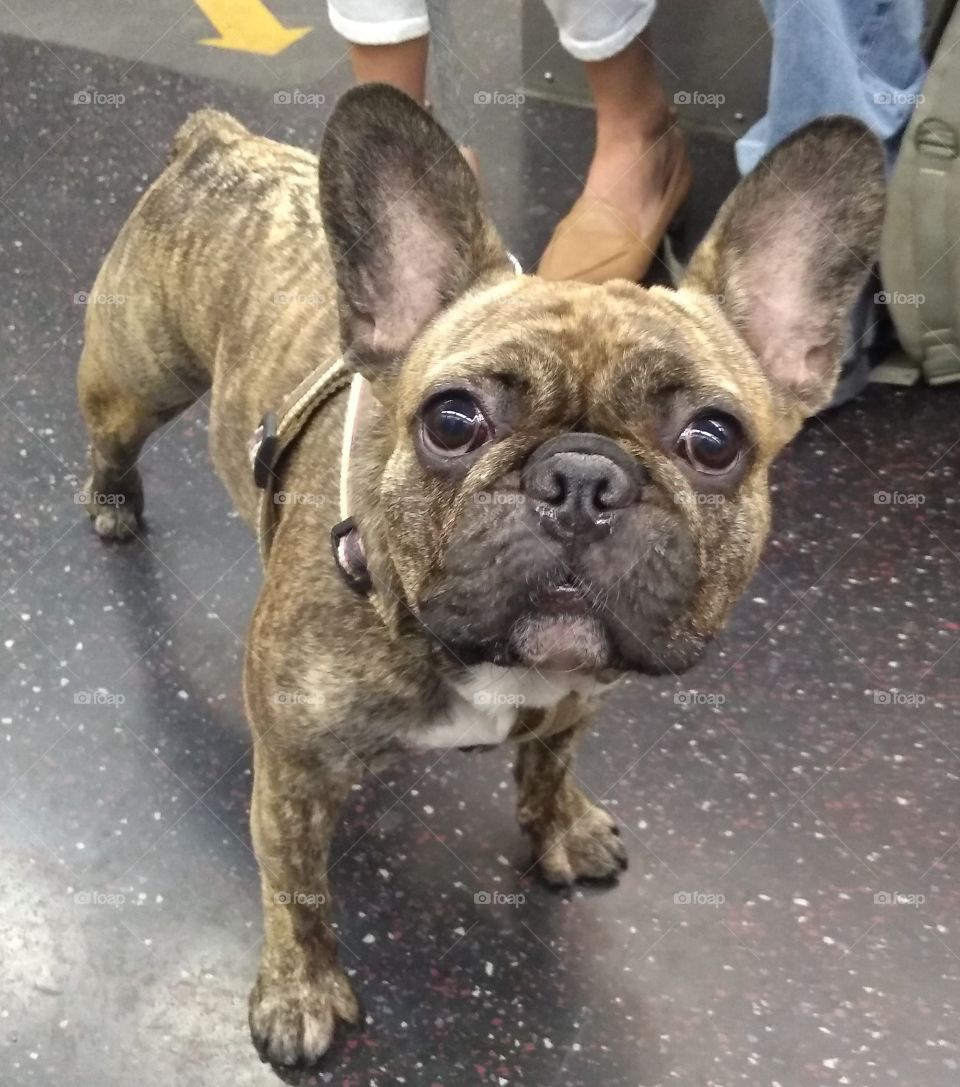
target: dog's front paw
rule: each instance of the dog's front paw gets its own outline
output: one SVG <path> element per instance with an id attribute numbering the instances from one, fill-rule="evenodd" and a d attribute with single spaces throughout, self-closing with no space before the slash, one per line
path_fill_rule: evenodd
<path id="1" fill-rule="evenodd" d="M 108 507 L 97 510 L 93 515 L 94 529 L 101 539 L 124 541 L 135 536 L 138 528 L 138 519 L 134 511 L 118 507 Z"/>
<path id="2" fill-rule="evenodd" d="M 92 520 L 95 531 L 102 539 L 123 541 L 134 537 L 141 526 L 141 519 L 144 502 L 142 482 L 137 468 L 132 468 L 121 475 L 105 470 L 95 470 L 87 480 L 81 498 Z"/>
<path id="3" fill-rule="evenodd" d="M 137 493 L 135 487 L 139 486 L 138 481 L 134 481 L 134 488 L 129 496 L 120 488 L 115 491 L 104 491 L 96 486 L 95 481 L 90 479 L 83 492 L 83 501 L 93 522 L 94 531 L 103 539 L 123 541 L 135 537 L 139 524 Z"/>
<path id="4" fill-rule="evenodd" d="M 280 1067 L 309 1066 L 319 1061 L 331 1045 L 338 1020 L 353 1024 L 358 1023 L 360 1016 L 357 1000 L 343 971 L 334 967 L 309 980 L 288 978 L 261 972 L 250 995 L 249 1006 L 249 1022 L 252 1038 L 262 1060 Z"/>
<path id="5" fill-rule="evenodd" d="M 532 837 L 540 874 L 552 886 L 566 886 L 578 880 L 613 881 L 627 867 L 628 859 L 616 822 L 603 808 L 593 804 L 578 790 L 571 787 L 554 810 L 545 815 L 525 818 L 525 812 L 520 813 L 520 823 Z"/>

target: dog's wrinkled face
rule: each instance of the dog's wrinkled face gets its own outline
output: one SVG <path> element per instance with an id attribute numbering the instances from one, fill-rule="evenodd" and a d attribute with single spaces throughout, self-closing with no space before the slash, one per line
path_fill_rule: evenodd
<path id="1" fill-rule="evenodd" d="M 483 216 L 472 177 L 443 131 L 402 96 L 385 88 L 365 88 L 345 98 L 330 124 L 321 162 L 322 207 L 338 274 L 344 346 L 349 361 L 370 379 L 392 422 L 379 484 L 379 509 L 368 517 L 368 550 L 389 557 L 407 603 L 455 660 L 595 673 L 680 671 L 691 665 L 724 620 L 757 563 L 769 523 L 767 467 L 804 418 L 829 400 L 844 340 L 846 313 L 872 263 L 882 208 L 882 161 L 875 143 L 857 123 L 836 118 L 815 124 L 780 147 L 727 201 L 679 291 L 648 290 L 621 281 L 601 287 L 512 277 L 502 246 Z"/>
<path id="2" fill-rule="evenodd" d="M 545 668 L 680 670 L 692 663 L 752 572 L 768 524 L 766 468 L 775 450 L 776 420 L 760 368 L 739 366 L 742 351 L 713 301 L 625 284 L 606 288 L 525 278 L 490 287 L 447 311 L 418 342 L 401 375 L 397 408 L 405 426 L 384 475 L 383 492 L 394 554 L 408 593 L 424 623 L 463 662 L 536 663 Z"/>

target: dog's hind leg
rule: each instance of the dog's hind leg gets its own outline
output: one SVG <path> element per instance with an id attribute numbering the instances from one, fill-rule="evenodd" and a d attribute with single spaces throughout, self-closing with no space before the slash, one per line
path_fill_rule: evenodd
<path id="1" fill-rule="evenodd" d="M 158 352 L 135 346 L 135 339 L 119 320 L 119 327 L 111 330 L 110 319 L 95 314 L 88 319 L 86 341 L 79 368 L 78 385 L 80 403 L 90 437 L 92 472 L 83 495 L 96 532 L 104 539 L 124 540 L 136 534 L 144 506 L 143 486 L 136 461 L 143 445 L 152 432 L 193 403 L 205 390 L 207 384 L 191 360 L 178 357 L 176 353 Z"/>

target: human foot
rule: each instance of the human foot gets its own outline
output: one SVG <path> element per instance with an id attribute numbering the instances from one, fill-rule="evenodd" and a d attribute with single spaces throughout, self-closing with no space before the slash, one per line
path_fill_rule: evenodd
<path id="1" fill-rule="evenodd" d="M 542 257 L 538 273 L 549 280 L 574 279 L 598 284 L 617 277 L 638 281 L 646 274 L 665 232 L 690 190 L 692 173 L 682 133 L 673 115 L 651 132 L 639 127 L 620 132 L 598 131 L 598 146 L 585 183 L 584 193 L 556 229 Z"/>

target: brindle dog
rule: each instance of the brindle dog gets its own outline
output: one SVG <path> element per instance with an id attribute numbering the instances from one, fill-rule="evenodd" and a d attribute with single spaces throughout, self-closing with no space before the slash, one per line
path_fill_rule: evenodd
<path id="1" fill-rule="evenodd" d="M 338 1020 L 357 1021 L 358 1005 L 337 959 L 326 870 L 337 808 L 366 770 L 403 751 L 517 740 L 518 817 L 550 882 L 616 877 L 626 858 L 612 818 L 576 786 L 570 759 L 598 692 L 623 672 L 678 673 L 696 662 L 755 569 L 769 524 L 768 467 L 807 416 L 826 405 L 836 378 L 850 308 L 876 256 L 883 204 L 883 161 L 877 142 L 855 120 L 818 120 L 780 146 L 730 195 L 677 291 L 617 282 L 598 287 L 518 276 L 482 207 L 475 179 L 445 132 L 414 103 L 389 87 L 369 86 L 347 93 L 332 114 L 320 157 L 254 135 L 223 113 L 199 112 L 180 129 L 170 164 L 137 205 L 102 267 L 94 294 L 123 294 L 124 306 L 89 306 L 79 385 L 94 460 L 89 507 L 101 537 L 122 540 L 139 532 L 144 493 L 135 461 L 146 437 L 212 387 L 210 439 L 215 465 L 243 516 L 256 526 L 260 494 L 251 475 L 247 443 L 266 409 L 276 408 L 311 370 L 341 357 L 371 390 L 345 454 L 343 388 L 307 415 L 281 458 L 269 465 L 277 515 L 247 646 L 244 693 L 255 741 L 252 833 L 262 877 L 266 945 L 250 1002 L 250 1027 L 260 1054 L 278 1066 L 314 1062 L 328 1049 Z M 350 544 L 338 564 L 329 544 L 344 475 L 350 484 Z"/>

